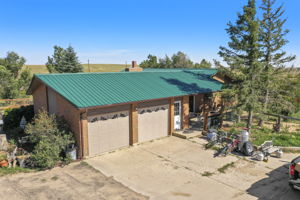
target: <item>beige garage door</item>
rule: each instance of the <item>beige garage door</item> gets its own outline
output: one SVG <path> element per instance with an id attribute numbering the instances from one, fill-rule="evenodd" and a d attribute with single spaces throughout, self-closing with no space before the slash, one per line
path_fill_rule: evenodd
<path id="1" fill-rule="evenodd" d="M 143 142 L 167 136 L 168 135 L 169 117 L 169 104 L 159 104 L 162 102 L 160 102 L 153 105 L 145 105 L 138 108 L 138 138 L 139 142 Z"/>
<path id="2" fill-rule="evenodd" d="M 107 152 L 123 147 L 129 146 L 129 111 L 123 111 L 119 112 L 115 112 L 97 115 L 88 117 L 88 130 L 89 152 L 89 156 L 93 156 L 98 155 L 102 153 Z"/>

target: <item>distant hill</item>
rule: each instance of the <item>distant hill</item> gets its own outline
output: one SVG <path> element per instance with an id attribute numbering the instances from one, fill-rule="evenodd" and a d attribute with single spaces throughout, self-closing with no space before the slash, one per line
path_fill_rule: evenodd
<path id="1" fill-rule="evenodd" d="M 90 67 L 90 72 L 118 72 L 126 68 L 126 65 L 124 64 L 89 64 Z M 42 74 L 43 73 L 48 73 L 48 71 L 45 65 L 25 65 L 24 67 L 30 68 L 33 74 L 38 73 Z M 88 64 L 83 64 L 84 68 L 84 72 L 89 72 L 88 65 Z"/>

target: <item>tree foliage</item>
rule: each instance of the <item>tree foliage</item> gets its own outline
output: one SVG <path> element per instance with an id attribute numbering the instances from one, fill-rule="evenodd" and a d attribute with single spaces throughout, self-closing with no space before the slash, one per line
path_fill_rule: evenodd
<path id="1" fill-rule="evenodd" d="M 259 109 L 258 99 L 259 97 L 258 90 L 259 86 L 259 75 L 261 71 L 261 66 L 259 60 L 260 56 L 259 31 L 259 22 L 256 16 L 256 9 L 255 0 L 248 0 L 248 4 L 243 7 L 243 13 L 238 13 L 238 18 L 234 24 L 229 21 L 227 30 L 230 40 L 227 47 L 220 47 L 219 54 L 230 67 L 227 69 L 223 69 L 232 80 L 232 84 L 228 84 L 228 89 L 233 90 L 238 101 L 237 108 L 246 110 L 248 113 L 248 120 L 247 127 L 251 129 L 253 114 L 253 112 Z"/>
<path id="2" fill-rule="evenodd" d="M 158 59 L 157 56 L 156 56 L 149 54 L 146 60 L 142 61 L 140 65 L 140 67 L 145 68 L 211 68 L 212 66 L 212 64 L 204 59 L 199 63 L 193 63 L 188 56 L 184 53 L 180 51 L 175 54 L 173 54 L 170 58 L 167 54 L 165 57 L 161 58 Z"/>
<path id="3" fill-rule="evenodd" d="M 31 71 L 28 69 L 24 69 L 23 66 L 25 63 L 25 58 L 19 56 L 17 53 L 13 52 L 8 52 L 6 57 L 4 58 L 0 58 L 0 86 L 1 84 L 0 91 L 0 98 L 5 99 L 12 99 L 24 96 L 29 84 L 32 77 Z"/>
<path id="4" fill-rule="evenodd" d="M 206 59 L 202 59 L 200 63 L 195 63 L 194 67 L 197 68 L 212 68 L 212 64 L 208 61 Z"/>
<path id="5" fill-rule="evenodd" d="M 74 73 L 83 72 L 83 67 L 78 60 L 78 58 L 72 46 L 70 46 L 65 49 L 59 46 L 54 46 L 54 53 L 52 57 L 48 57 L 48 61 L 46 64 L 47 70 L 51 73 Z"/>
<path id="6" fill-rule="evenodd" d="M 261 89 L 262 94 L 261 103 L 262 101 L 263 112 L 269 112 L 281 114 L 291 112 L 294 108 L 293 104 L 294 94 L 297 89 L 293 83 L 295 78 L 293 75 L 293 68 L 285 68 L 286 64 L 294 60 L 296 56 L 287 56 L 287 54 L 282 48 L 289 42 L 285 37 L 289 30 L 284 28 L 287 19 L 282 19 L 284 12 L 283 6 L 275 7 L 276 0 L 262 0 L 262 4 L 260 7 L 263 12 L 263 16 L 260 22 L 260 38 L 261 44 L 263 69 L 261 74 L 261 78 L 264 85 Z"/>

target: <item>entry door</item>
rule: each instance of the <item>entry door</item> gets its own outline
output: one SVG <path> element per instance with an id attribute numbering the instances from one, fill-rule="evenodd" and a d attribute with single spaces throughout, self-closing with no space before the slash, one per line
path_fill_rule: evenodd
<path id="1" fill-rule="evenodd" d="M 181 101 L 175 101 L 174 104 L 174 129 L 177 130 L 181 129 Z"/>

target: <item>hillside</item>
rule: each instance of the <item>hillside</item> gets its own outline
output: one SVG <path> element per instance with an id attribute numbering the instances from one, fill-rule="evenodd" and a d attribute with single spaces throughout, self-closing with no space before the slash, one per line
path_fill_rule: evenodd
<path id="1" fill-rule="evenodd" d="M 118 72 L 125 68 L 127 66 L 124 64 L 89 64 L 90 67 L 90 72 Z M 25 65 L 25 67 L 30 68 L 33 74 L 38 73 L 48 73 L 48 71 L 45 65 Z M 84 68 L 84 72 L 89 72 L 88 65 L 88 64 L 83 64 Z"/>

